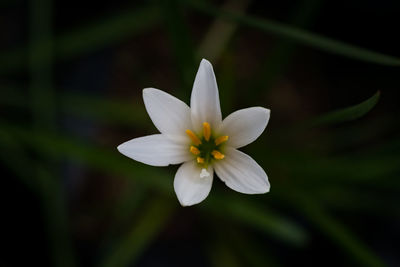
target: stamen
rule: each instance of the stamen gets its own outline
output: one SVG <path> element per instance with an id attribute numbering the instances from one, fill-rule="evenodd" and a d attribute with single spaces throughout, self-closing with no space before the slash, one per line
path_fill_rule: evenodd
<path id="1" fill-rule="evenodd" d="M 199 149 L 198 148 L 194 146 L 190 146 L 190 152 L 195 155 L 199 155 L 200 153 Z"/>
<path id="2" fill-rule="evenodd" d="M 194 134 L 191 130 L 187 129 L 186 132 L 186 133 L 190 138 L 195 145 L 200 145 L 202 143 L 200 139 L 195 135 L 197 134 Z"/>
<path id="3" fill-rule="evenodd" d="M 225 155 L 216 150 L 213 150 L 211 153 L 215 159 L 220 160 L 224 158 L 225 156 Z"/>
<path id="4" fill-rule="evenodd" d="M 218 137 L 216 140 L 215 138 L 215 143 L 217 146 L 224 142 L 226 142 L 228 140 L 229 136 L 222 136 Z"/>
<path id="5" fill-rule="evenodd" d="M 211 134 L 211 127 L 209 123 L 208 122 L 204 122 L 203 125 L 203 134 L 206 141 L 209 141 Z"/>
<path id="6" fill-rule="evenodd" d="M 205 158 L 197 157 L 197 163 L 202 164 L 203 164 L 205 160 L 203 159 Z"/>
<path id="7" fill-rule="evenodd" d="M 204 167 L 201 171 L 200 176 L 200 178 L 202 178 L 210 176 L 210 175 Z"/>

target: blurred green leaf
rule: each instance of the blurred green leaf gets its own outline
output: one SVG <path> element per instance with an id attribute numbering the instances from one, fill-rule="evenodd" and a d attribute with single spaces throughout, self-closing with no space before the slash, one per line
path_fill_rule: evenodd
<path id="1" fill-rule="evenodd" d="M 244 266 L 240 262 L 238 258 L 239 253 L 235 253 L 231 242 L 226 242 L 228 241 L 225 235 L 221 233 L 214 234 L 214 240 L 211 242 L 211 246 L 207 247 L 208 252 L 210 256 L 209 256 L 212 262 L 212 266 L 217 267 L 237 267 Z"/>
<path id="2" fill-rule="evenodd" d="M 318 228 L 341 248 L 357 261 L 362 266 L 386 266 L 379 257 L 364 244 L 350 231 L 333 217 L 328 214 L 323 208 L 319 206 L 318 202 L 308 196 L 298 192 L 293 192 L 292 204 L 308 218 L 310 222 L 315 224 Z"/>
<path id="3" fill-rule="evenodd" d="M 65 92 L 61 98 L 63 111 L 67 114 L 103 121 L 109 123 L 144 129 L 151 126 L 151 122 L 142 103 L 142 98 L 134 98 L 130 101 L 106 98 L 88 94 Z"/>
<path id="4" fill-rule="evenodd" d="M 395 158 L 380 156 L 380 158 L 361 158 L 357 156 L 353 156 L 345 158 L 338 157 L 330 158 L 308 155 L 301 152 L 299 155 L 291 146 L 291 151 L 282 150 L 282 146 L 276 151 L 271 146 L 268 152 L 270 162 L 279 159 L 275 166 L 286 165 L 291 165 L 291 172 L 294 177 L 301 177 L 306 176 L 308 181 L 311 179 L 315 182 L 322 180 L 318 177 L 325 177 L 325 182 L 328 180 L 339 182 L 360 181 L 372 180 L 391 173 L 397 170 L 398 163 Z M 90 95 L 71 93 L 65 93 L 62 97 L 62 108 L 65 113 L 75 115 L 81 117 L 95 119 L 105 122 L 110 122 L 137 128 L 150 127 L 150 121 L 145 114 L 145 109 L 140 105 L 115 100 L 107 100 L 100 97 L 95 97 Z M 11 90 L 3 88 L 0 101 L 4 104 L 12 101 L 12 105 L 25 106 L 23 94 L 15 90 Z M 371 108 L 370 101 L 375 102 L 377 99 L 377 94 L 363 104 L 359 104 L 363 113 Z M 341 119 L 348 118 L 355 115 L 350 114 L 348 117 L 344 111 L 345 117 L 340 117 Z M 361 113 L 355 110 L 358 117 Z M 254 150 L 256 156 L 259 150 Z M 355 107 L 350 107 L 350 112 Z M 262 151 L 262 155 L 265 155 L 265 151 Z M 309 168 L 312 164 L 313 168 Z"/>
<path id="5" fill-rule="evenodd" d="M 233 219 L 242 223 L 253 227 L 274 237 L 279 240 L 298 246 L 304 245 L 307 241 L 308 237 L 304 229 L 300 227 L 286 218 L 277 214 L 271 210 L 265 207 L 262 207 L 253 202 L 249 202 L 242 198 L 239 200 L 232 198 L 227 195 L 209 195 L 207 200 L 200 206 L 216 213 L 216 215 L 223 213 L 225 218 L 228 214 Z"/>
<path id="6" fill-rule="evenodd" d="M 251 235 L 239 229 L 227 226 L 224 227 L 227 228 L 227 232 L 224 236 L 227 238 L 226 242 L 230 242 L 235 249 L 235 251 L 243 260 L 246 264 L 241 266 L 258 267 L 263 267 L 267 266 L 270 267 L 274 267 L 281 266 L 277 261 L 275 256 L 273 256 L 274 252 L 272 247 L 268 244 L 263 242 L 261 243 L 257 242 Z"/>
<path id="7" fill-rule="evenodd" d="M 333 157 L 321 159 L 314 158 L 306 161 L 301 161 L 297 164 L 293 163 L 292 167 L 294 172 L 298 171 L 302 176 L 307 175 L 314 181 L 322 177 L 331 179 L 325 179 L 325 182 L 331 180 L 335 180 L 339 182 L 356 181 L 364 182 L 367 180 L 375 180 L 379 179 L 383 184 L 386 180 L 381 178 L 400 171 L 399 158 L 388 157 L 370 158 L 363 158 L 348 156 L 347 157 L 335 158 Z"/>
<path id="8" fill-rule="evenodd" d="M 52 30 L 52 6 L 50 0 L 41 1 L 37 0 L 31 2 L 30 17 L 29 27 L 30 25 L 29 58 L 29 75 L 31 80 L 29 85 L 30 91 L 29 104 L 33 117 L 33 123 L 34 127 L 50 129 L 54 129 L 55 121 L 55 98 L 52 86 L 53 43 Z"/>
<path id="9" fill-rule="evenodd" d="M 126 236 L 124 236 L 120 242 L 114 246 L 110 254 L 106 255 L 100 264 L 103 267 L 113 267 L 132 266 L 143 251 L 149 246 L 151 242 L 163 228 L 167 221 L 173 214 L 173 205 L 162 197 L 154 199 L 149 203 L 143 207 L 141 215 L 137 218 L 135 218 L 135 222 Z"/>
<path id="10" fill-rule="evenodd" d="M 351 151 L 355 149 L 371 150 L 379 148 L 384 146 L 391 141 L 385 137 L 396 131 L 396 119 L 395 115 L 383 114 L 380 113 L 369 117 L 368 120 L 357 121 L 357 123 L 354 123 L 343 125 L 345 127 L 330 127 L 329 131 L 325 131 L 316 138 L 310 135 L 307 135 L 304 144 L 303 148 L 312 153 L 325 153 L 328 151 L 335 154 L 342 153 L 346 151 Z M 375 140 L 383 140 L 383 142 L 376 143 Z"/>
<path id="11" fill-rule="evenodd" d="M 169 196 L 174 197 L 172 185 L 172 179 L 173 175 L 164 170 L 139 163 L 126 158 L 119 154 L 116 149 L 112 151 L 87 144 L 70 138 L 43 132 L 40 134 L 33 134 L 24 130 L 19 127 L 9 126 L 3 123 L 0 128 L 12 133 L 26 144 L 34 149 L 38 152 L 56 158 L 62 158 L 84 163 L 97 169 L 133 178 L 144 187 L 149 187 Z M 237 199 L 233 198 L 228 200 L 229 205 L 226 205 L 227 201 L 226 196 L 220 195 L 211 195 L 201 207 L 221 214 L 227 214 L 233 219 L 244 224 L 255 227 L 261 231 L 289 244 L 300 245 L 306 241 L 307 237 L 307 233 L 298 225 L 283 217 L 269 210 L 257 206 L 252 203 L 248 203 L 242 199 Z"/>
<path id="12" fill-rule="evenodd" d="M 398 194 L 398 190 L 399 186 L 393 186 L 393 192 L 386 190 L 381 190 L 375 186 L 370 186 L 363 184 L 363 186 L 358 185 L 354 188 L 347 186 L 336 186 L 332 185 L 322 186 L 318 186 L 318 189 L 313 192 L 321 203 L 326 203 L 327 206 L 331 207 L 335 210 L 339 210 L 342 212 L 347 212 L 355 216 L 364 214 L 373 215 L 378 219 L 382 217 L 389 220 L 396 219 L 400 219 L 400 211 L 395 204 L 400 202 L 400 197 Z"/>
<path id="13" fill-rule="evenodd" d="M 98 51 L 103 48 L 112 44 L 120 42 L 129 37 L 146 31 L 155 25 L 160 21 L 160 13 L 158 7 L 149 7 L 139 8 L 135 7 L 128 9 L 121 13 L 111 16 L 106 19 L 102 19 L 85 26 L 81 26 L 77 29 L 72 30 L 68 33 L 62 34 L 54 40 L 54 51 L 55 59 L 60 60 L 68 60 L 75 56 L 81 55 L 85 53 Z M 0 72 L 7 72 L 20 70 L 26 67 L 26 60 L 28 52 L 26 46 L 9 51 L 4 51 L 0 53 Z M 38 64 L 44 63 L 46 59 L 42 57 L 38 57 Z M 49 44 L 45 41 L 38 45 L 46 47 Z"/>
<path id="14" fill-rule="evenodd" d="M 317 126 L 335 124 L 353 120 L 355 120 L 363 116 L 371 110 L 377 103 L 380 97 L 380 91 L 377 91 L 373 96 L 359 104 L 346 108 L 335 111 L 322 115 L 315 119 L 311 122 L 311 126 Z"/>
<path id="15" fill-rule="evenodd" d="M 113 208 L 112 217 L 113 219 L 109 228 L 103 239 L 105 245 L 119 232 L 121 228 L 124 228 L 127 221 L 138 213 L 146 199 L 149 194 L 148 190 L 146 190 L 141 186 L 131 179 L 121 179 L 124 184 L 122 189 L 118 194 L 118 198 Z"/>
<path id="16" fill-rule="evenodd" d="M 30 82 L 29 87 L 30 91 L 29 106 L 31 106 L 33 131 L 42 130 L 52 131 L 56 129 L 56 114 L 55 97 L 52 88 L 53 43 L 53 25 L 52 0 L 35 0 L 30 2 L 29 25 L 29 43 L 28 60 Z M 40 194 L 46 228 L 52 254 L 52 262 L 54 266 L 66 267 L 75 266 L 76 264 L 70 240 L 68 223 L 64 191 L 60 178 L 57 174 L 57 163 L 51 158 L 46 155 L 39 159 L 41 160 L 25 167 L 31 169 L 30 178 L 35 179 L 40 186 Z"/>
<path id="17" fill-rule="evenodd" d="M 272 149 L 267 154 L 271 153 L 268 159 L 269 164 L 278 169 L 284 170 L 285 175 L 297 178 L 292 181 L 297 181 L 300 185 L 307 186 L 311 184 L 315 186 L 322 184 L 356 184 L 365 183 L 369 181 L 375 183 L 379 180 L 379 186 L 383 185 L 391 180 L 385 177 L 396 174 L 400 169 L 399 158 L 391 155 L 376 155 L 372 152 L 368 154 L 365 150 L 359 154 L 352 154 L 329 156 L 322 154 L 310 154 L 302 152 Z"/>
<path id="18" fill-rule="evenodd" d="M 292 39 L 282 38 L 273 43 L 271 48 L 263 55 L 260 55 L 259 63 L 261 62 L 257 72 L 253 77 L 262 77 L 262 79 L 253 79 L 249 88 L 249 90 L 254 90 L 255 94 L 260 94 L 261 90 L 264 93 L 272 88 L 277 81 L 282 78 L 283 73 L 286 71 L 297 51 L 298 47 Z M 302 0 L 292 8 L 290 23 L 292 25 L 301 28 L 306 28 L 317 17 L 318 11 L 323 3 L 321 0 Z"/>
<path id="19" fill-rule="evenodd" d="M 218 16 L 234 22 L 252 27 L 271 34 L 290 39 L 298 43 L 319 49 L 325 51 L 368 62 L 386 65 L 396 66 L 400 65 L 400 59 L 396 57 L 390 56 L 375 52 L 339 41 L 308 32 L 304 30 L 292 27 L 275 21 L 237 13 L 218 8 L 204 1 L 192 0 L 182 1 L 182 2 L 204 13 L 214 16 Z"/>
<path id="20" fill-rule="evenodd" d="M 0 147 L 1 145 L 0 153 L 0 157 L 2 161 L 11 171 L 15 173 L 16 177 L 20 179 L 20 181 L 30 189 L 36 193 L 40 193 L 40 184 L 36 180 L 31 178 L 31 172 L 34 167 L 31 161 L 23 147 L 17 141 L 15 137 L 11 134 L 3 130 L 0 124 Z M 22 165 L 25 168 L 21 168 Z"/>
<path id="21" fill-rule="evenodd" d="M 76 262 L 73 247 L 71 240 L 70 221 L 67 214 L 67 208 L 66 197 L 63 186 L 58 179 L 60 177 L 55 177 L 54 170 L 48 170 L 48 166 L 44 167 L 39 165 L 37 174 L 37 178 L 41 183 L 41 196 L 42 200 L 41 202 L 44 212 L 45 227 L 48 233 L 48 239 L 50 239 L 51 252 L 53 253 L 52 258 L 55 266 L 71 267 L 76 266 Z"/>
<path id="22" fill-rule="evenodd" d="M 349 107 L 326 113 L 315 118 L 309 119 L 293 125 L 277 130 L 274 134 L 279 136 L 278 140 L 282 139 L 282 135 L 287 137 L 285 139 L 292 135 L 296 132 L 296 136 L 300 136 L 299 132 L 302 132 L 311 128 L 321 126 L 332 125 L 349 121 L 355 120 L 360 118 L 366 114 L 375 107 L 379 100 L 380 96 L 380 91 L 377 91 L 373 96 L 366 100 L 356 105 Z"/>
<path id="23" fill-rule="evenodd" d="M 212 25 L 209 28 L 205 36 L 199 46 L 197 54 L 199 58 L 205 58 L 211 62 L 217 62 L 221 55 L 225 50 L 230 40 L 239 26 L 235 23 L 226 21 L 221 18 L 216 18 Z M 240 14 L 244 13 L 251 1 L 249 0 L 231 0 L 225 2 L 224 7 L 225 11 L 226 10 L 234 11 Z"/>
<path id="24" fill-rule="evenodd" d="M 72 115 L 81 118 L 85 118 L 97 120 L 101 122 L 143 129 L 144 128 L 152 127 L 151 122 L 142 103 L 142 99 L 123 100 L 100 97 L 92 94 L 72 92 L 65 92 L 60 95 L 59 99 L 61 112 L 68 115 Z M 0 104 L 7 106 L 22 108 L 28 108 L 29 106 L 28 99 L 24 95 L 23 91 L 19 88 L 15 88 L 3 86 L 0 92 Z"/>
<path id="25" fill-rule="evenodd" d="M 189 97 L 187 88 L 191 88 L 196 69 L 195 68 L 194 48 L 191 42 L 189 31 L 186 23 L 182 14 L 181 6 L 179 4 L 177 0 L 162 0 L 160 1 L 163 12 L 166 28 L 170 38 L 175 58 L 177 63 L 181 81 L 181 87 L 180 94 L 182 98 L 188 99 Z"/>
<path id="26" fill-rule="evenodd" d="M 218 81 L 219 81 L 218 88 L 220 96 L 220 99 L 222 114 L 230 114 L 234 107 L 234 102 L 239 92 L 235 88 L 237 85 L 237 75 L 235 75 L 235 67 L 237 58 L 235 57 L 234 52 L 230 50 L 226 50 L 221 58 L 219 65 Z"/>
<path id="27" fill-rule="evenodd" d="M 20 181 L 26 185 L 39 196 L 43 208 L 45 228 L 47 232 L 47 236 L 53 253 L 53 262 L 55 266 L 75 266 L 75 259 L 70 238 L 70 234 L 68 222 L 68 217 L 66 213 L 66 206 L 64 193 L 57 180 L 43 165 L 31 160 L 17 141 L 15 137 L 4 131 L 0 128 L 0 158 L 5 165 L 11 170 Z M 31 175 L 34 171 L 36 175 Z"/>

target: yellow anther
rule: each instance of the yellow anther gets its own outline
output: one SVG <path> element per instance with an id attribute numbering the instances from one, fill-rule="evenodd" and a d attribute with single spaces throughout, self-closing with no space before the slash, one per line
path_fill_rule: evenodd
<path id="1" fill-rule="evenodd" d="M 197 157 L 197 163 L 202 164 L 203 164 L 205 160 L 203 159 L 205 158 Z"/>
<path id="2" fill-rule="evenodd" d="M 211 127 L 209 123 L 208 122 L 204 122 L 203 125 L 203 134 L 206 141 L 209 141 L 211 134 Z"/>
<path id="3" fill-rule="evenodd" d="M 187 131 L 186 129 L 186 134 L 189 136 L 192 141 L 194 145 L 200 145 L 202 142 L 201 141 L 192 131 L 188 129 Z"/>
<path id="4" fill-rule="evenodd" d="M 220 160 L 224 158 L 225 156 L 225 155 L 216 150 L 213 150 L 211 153 L 215 159 Z"/>
<path id="5" fill-rule="evenodd" d="M 217 146 L 221 144 L 222 143 L 227 141 L 229 137 L 227 136 L 221 136 L 216 139 L 215 140 L 215 145 L 217 145 Z"/>
<path id="6" fill-rule="evenodd" d="M 199 155 L 200 153 L 199 149 L 198 148 L 194 146 L 190 146 L 190 152 L 195 155 Z"/>

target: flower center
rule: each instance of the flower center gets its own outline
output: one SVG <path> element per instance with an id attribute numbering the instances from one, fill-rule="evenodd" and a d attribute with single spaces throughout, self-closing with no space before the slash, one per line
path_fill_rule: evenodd
<path id="1" fill-rule="evenodd" d="M 210 164 L 212 160 L 220 160 L 224 159 L 225 155 L 221 152 L 221 148 L 222 144 L 228 140 L 228 136 L 220 136 L 216 138 L 212 135 L 211 127 L 208 122 L 203 122 L 203 134 L 201 138 L 200 138 L 194 133 L 190 130 L 186 130 L 186 134 L 189 136 L 192 141 L 192 145 L 190 147 L 190 152 L 196 156 L 196 160 L 198 164 L 205 168 Z"/>

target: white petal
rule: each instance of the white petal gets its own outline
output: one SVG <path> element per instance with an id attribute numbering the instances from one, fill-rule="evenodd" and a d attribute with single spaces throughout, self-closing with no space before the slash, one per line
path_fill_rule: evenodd
<path id="1" fill-rule="evenodd" d="M 156 166 L 167 166 L 170 164 L 178 164 L 192 159 L 193 157 L 190 153 L 187 146 L 180 144 L 175 143 L 161 134 L 156 134 L 143 137 L 133 139 L 122 144 L 118 146 L 119 152 L 126 156 L 135 160 L 149 165 Z"/>
<path id="2" fill-rule="evenodd" d="M 162 133 L 168 137 L 178 136 L 182 137 L 187 138 L 185 133 L 186 129 L 191 129 L 191 117 L 190 109 L 185 103 L 171 95 L 160 90 L 152 88 L 147 88 L 143 90 L 143 97 L 146 109 L 151 119 L 158 130 Z"/>
<path id="3" fill-rule="evenodd" d="M 179 201 L 182 206 L 189 206 L 200 203 L 202 201 L 207 197 L 211 189 L 212 185 L 213 175 L 213 170 L 211 166 L 206 170 L 199 167 L 195 161 L 189 161 L 180 166 L 175 176 L 174 183 L 174 189 Z"/>
<path id="4" fill-rule="evenodd" d="M 225 151 L 225 158 L 215 162 L 214 167 L 217 175 L 227 186 L 236 191 L 247 194 L 259 194 L 269 192 L 270 186 L 267 175 L 261 167 L 249 156 L 242 152 L 233 148 L 227 147 Z"/>
<path id="5" fill-rule="evenodd" d="M 211 127 L 218 127 L 222 120 L 219 97 L 218 89 L 212 65 L 209 61 L 203 59 L 201 62 L 195 79 L 191 96 L 191 115 L 193 127 L 197 132 L 201 131 L 203 122 L 207 122 L 210 123 Z"/>
<path id="6" fill-rule="evenodd" d="M 260 107 L 252 107 L 250 108 L 242 109 L 235 112 L 231 114 L 223 120 L 222 124 L 218 132 L 221 135 L 228 135 L 229 137 L 227 144 L 232 147 L 237 148 L 242 147 L 256 140 L 262 133 L 265 129 L 269 120 L 270 116 L 270 110 Z"/>

